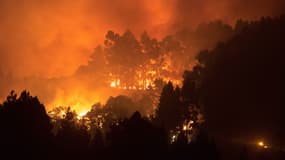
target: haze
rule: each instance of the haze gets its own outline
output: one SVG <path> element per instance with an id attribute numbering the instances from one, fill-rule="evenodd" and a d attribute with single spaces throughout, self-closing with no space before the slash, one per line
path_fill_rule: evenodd
<path id="1" fill-rule="evenodd" d="M 57 97 L 69 97 L 68 95 L 76 96 L 86 92 L 86 86 L 79 85 L 80 81 L 73 78 L 64 84 L 61 80 L 67 77 L 73 76 L 79 66 L 87 64 L 94 49 L 97 45 L 103 43 L 106 32 L 110 30 L 121 33 L 128 29 L 135 33 L 135 35 L 140 35 L 143 31 L 147 31 L 150 35 L 159 38 L 171 34 L 185 28 L 195 29 L 200 23 L 219 19 L 226 23 L 233 25 L 237 19 L 257 19 L 263 16 L 272 16 L 277 15 L 285 11 L 285 2 L 281 0 L 230 0 L 222 0 L 218 1 L 210 0 L 202 0 L 198 1 L 190 0 L 157 0 L 153 1 L 143 0 L 79 0 L 75 1 L 65 0 L 0 0 L 0 98 L 4 99 L 8 92 L 13 89 L 19 90 L 26 89 L 30 90 L 35 94 L 42 98 L 44 102 L 51 103 Z M 90 104 L 97 100 L 106 99 L 88 91 L 89 99 L 95 99 Z M 97 87 L 97 92 L 103 92 L 108 96 L 106 92 Z M 74 85 L 72 91 L 68 90 L 69 85 Z M 65 100 L 70 98 L 66 98 L 56 101 L 64 103 Z M 39 84 L 45 82 L 46 86 L 42 88 Z"/>

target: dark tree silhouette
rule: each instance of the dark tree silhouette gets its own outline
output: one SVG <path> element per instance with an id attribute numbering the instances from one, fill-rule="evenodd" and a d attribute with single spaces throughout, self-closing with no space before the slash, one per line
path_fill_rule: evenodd
<path id="1" fill-rule="evenodd" d="M 116 97 L 110 97 L 106 103 L 106 104 L 104 107 L 105 112 L 111 114 L 113 119 L 121 119 L 130 117 L 136 110 L 137 109 L 138 109 L 136 105 L 133 100 L 129 97 L 125 96 L 118 96 Z"/>
<path id="2" fill-rule="evenodd" d="M 154 158 L 158 155 L 163 156 L 162 153 L 166 151 L 167 147 L 167 138 L 166 134 L 163 129 L 157 128 L 152 125 L 148 120 L 142 117 L 139 112 L 135 112 L 130 118 L 122 121 L 113 125 L 110 131 L 107 135 L 107 139 L 110 140 L 111 145 L 111 149 L 114 155 L 117 155 L 119 159 L 121 158 L 130 159 L 135 158 L 131 156 L 136 154 L 138 159 L 146 159 L 150 157 Z"/>
<path id="3" fill-rule="evenodd" d="M 92 106 L 92 110 L 83 117 L 78 117 L 76 113 L 69 108 L 61 114 L 64 107 L 60 107 L 50 112 L 51 121 L 44 107 L 37 98 L 30 95 L 28 91 L 23 91 L 19 98 L 13 90 L 0 107 L 0 140 L 1 154 L 9 153 L 11 160 L 14 155 L 19 155 L 23 159 L 44 158 L 59 159 L 89 159 L 93 158 L 102 159 L 178 159 L 187 158 L 192 159 L 215 160 L 220 159 L 216 144 L 209 135 L 216 137 L 220 140 L 230 139 L 241 136 L 245 139 L 251 138 L 258 134 L 272 140 L 272 144 L 267 149 L 260 147 L 255 155 L 259 159 L 282 159 L 284 155 L 282 148 L 285 142 L 284 136 L 285 130 L 284 108 L 281 104 L 283 87 L 285 40 L 285 16 L 276 18 L 263 18 L 255 22 L 238 21 L 234 29 L 220 22 L 201 25 L 191 36 L 205 37 L 212 35 L 208 42 L 201 38 L 191 42 L 197 46 L 206 46 L 211 49 L 201 51 L 197 57 L 198 63 L 191 71 L 185 71 L 183 77 L 183 84 L 181 88 L 173 86 L 171 82 L 166 84 L 161 80 L 156 81 L 157 87 L 162 90 L 154 118 L 144 118 L 137 110 L 143 113 L 143 108 L 149 105 L 150 100 L 144 97 L 134 100 L 126 96 L 111 97 L 104 106 L 99 103 Z M 179 35 L 165 37 L 161 42 L 151 38 L 144 32 L 139 42 L 129 30 L 122 35 L 109 31 L 107 34 L 104 48 L 98 47 L 95 51 L 100 60 L 93 58 L 89 63 L 92 67 L 85 66 L 80 68 L 77 73 L 84 77 L 95 68 L 99 67 L 101 62 L 106 60 L 104 71 L 108 73 L 108 69 L 122 74 L 126 79 L 136 74 L 136 69 L 143 69 L 142 65 L 149 65 L 152 69 L 157 68 L 156 72 L 160 75 L 170 76 L 176 73 L 175 67 L 179 60 L 187 55 L 187 51 L 191 37 Z M 203 120 L 201 114 L 202 106 L 205 110 L 207 121 L 206 126 L 197 126 Z M 247 150 L 243 150 L 238 158 L 244 160 L 249 158 Z M 169 143 L 169 136 L 172 132 L 177 141 Z M 225 41 L 214 47 L 220 36 Z M 189 135 L 187 129 L 191 130 L 192 136 L 189 143 Z M 99 75 L 103 77 L 106 73 Z"/>
<path id="4" fill-rule="evenodd" d="M 185 71 L 183 75 L 183 85 L 181 89 L 181 95 L 183 100 L 186 104 L 187 105 L 194 105 L 199 106 L 199 100 L 201 80 L 201 67 L 199 66 L 195 66 L 192 71 Z"/>
<path id="5" fill-rule="evenodd" d="M 175 129 L 178 125 L 182 124 L 183 118 L 183 108 L 180 99 L 180 89 L 177 87 L 175 90 L 171 82 L 170 81 L 167 85 L 166 84 L 162 90 L 162 91 L 158 107 L 156 110 L 155 117 L 156 115 L 155 120 L 158 124 L 158 125 L 162 126 L 168 131 Z"/>
<path id="6" fill-rule="evenodd" d="M 94 152 L 101 152 L 104 148 L 105 147 L 104 136 L 102 132 L 103 131 L 97 128 L 94 135 L 93 139 L 91 139 L 91 145 L 90 143 L 92 150 L 93 148 Z"/>
<path id="7" fill-rule="evenodd" d="M 197 138 L 189 144 L 187 141 L 187 136 L 181 132 L 178 136 L 178 138 L 176 142 L 171 145 L 170 155 L 172 158 L 181 159 L 188 157 L 192 159 L 211 160 L 219 160 L 220 158 L 220 154 L 218 150 L 214 141 L 209 138 L 208 134 L 204 130 L 200 130 L 199 134 L 195 137 Z"/>
<path id="8" fill-rule="evenodd" d="M 244 146 L 240 154 L 239 160 L 248 160 L 249 158 L 248 151 L 246 147 Z"/>
<path id="9" fill-rule="evenodd" d="M 81 125 L 77 123 L 77 117 L 76 113 L 72 111 L 71 111 L 69 107 L 68 109 L 65 116 L 62 120 L 61 126 L 58 132 L 55 136 L 55 142 L 58 148 L 59 154 L 62 154 L 63 156 L 69 152 L 72 152 L 67 156 L 71 156 L 76 155 L 75 153 L 83 154 L 86 153 L 89 142 L 89 135 L 87 131 L 87 127 L 83 124 Z"/>
<path id="10" fill-rule="evenodd" d="M 262 18 L 261 20 L 252 22 L 238 22 L 235 29 L 239 33 L 227 42 L 219 44 L 217 47 L 210 51 L 203 51 L 198 56 L 198 60 L 203 67 L 202 74 L 203 79 L 202 85 L 203 91 L 202 91 L 207 119 L 208 126 L 218 135 L 228 134 L 234 137 L 246 137 L 252 139 L 256 136 L 266 137 L 272 139 L 277 143 L 284 142 L 284 129 L 285 123 L 283 114 L 285 113 L 281 104 L 282 98 L 282 92 L 284 69 L 284 54 L 285 50 L 284 46 L 285 36 L 285 18 L 282 16 L 274 19 L 268 18 Z"/>
<path id="11" fill-rule="evenodd" d="M 47 153 L 50 145 L 51 138 L 51 127 L 50 119 L 46 113 L 44 105 L 39 102 L 38 98 L 30 95 L 29 92 L 25 91 L 22 92 L 18 98 L 16 94 L 14 91 L 12 91 L 5 102 L 0 106 L 0 127 L 1 129 L 0 136 L 1 137 L 0 144 L 4 154 L 6 149 L 9 153 L 13 151 L 14 153 L 21 152 L 27 153 L 33 155 L 33 152 L 38 152 L 43 154 Z"/>

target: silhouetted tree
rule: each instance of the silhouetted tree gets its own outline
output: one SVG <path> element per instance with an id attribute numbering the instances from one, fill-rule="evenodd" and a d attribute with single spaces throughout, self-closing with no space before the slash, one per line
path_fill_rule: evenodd
<path id="1" fill-rule="evenodd" d="M 110 131 L 107 135 L 107 139 L 110 140 L 111 146 L 111 150 L 115 153 L 113 154 L 119 156 L 115 158 L 125 158 L 127 159 L 134 158 L 130 155 L 139 155 L 138 159 L 146 159 L 150 157 L 154 157 L 156 155 L 162 156 L 162 153 L 166 151 L 167 147 L 167 137 L 165 133 L 162 129 L 154 127 L 147 119 L 141 117 L 140 112 L 135 112 L 130 118 L 122 121 L 113 125 Z"/>
<path id="2" fill-rule="evenodd" d="M 113 119 L 121 119 L 130 117 L 136 110 L 137 109 L 138 109 L 132 99 L 126 96 L 119 96 L 115 97 L 110 97 L 106 103 L 104 110 L 107 110 L 105 111 L 113 116 Z"/>
<path id="3" fill-rule="evenodd" d="M 194 105 L 198 106 L 199 104 L 199 96 L 201 79 L 200 70 L 199 66 L 195 66 L 192 71 L 185 71 L 183 75 L 183 85 L 181 89 L 181 95 L 183 100 L 186 104 L 187 105 Z"/>
<path id="4" fill-rule="evenodd" d="M 240 154 L 239 160 L 248 160 L 249 158 L 248 151 L 246 147 L 243 147 L 243 148 Z"/>
<path id="5" fill-rule="evenodd" d="M 0 137 L 1 137 L 0 142 L 1 147 L 4 153 L 7 149 L 9 153 L 13 151 L 16 155 L 19 152 L 27 153 L 32 156 L 34 151 L 42 154 L 49 152 L 49 149 L 52 136 L 50 131 L 52 127 L 50 121 L 50 119 L 46 113 L 44 105 L 40 103 L 37 97 L 34 97 L 29 94 L 29 92 L 25 91 L 22 92 L 18 98 L 17 95 L 13 90 L 4 102 L 4 103 L 0 105 L 0 130 L 1 128 Z"/>
<path id="6" fill-rule="evenodd" d="M 90 141 L 90 146 L 89 144 L 92 153 L 90 154 L 95 154 L 96 156 L 97 157 L 104 158 L 104 150 L 106 146 L 105 145 L 104 134 L 103 134 L 101 129 L 97 128 L 95 131 L 93 138 Z"/>
<path id="7" fill-rule="evenodd" d="M 61 127 L 58 132 L 55 136 L 55 140 L 56 146 L 58 150 L 58 154 L 64 156 L 69 156 L 71 157 L 77 155 L 84 155 L 84 153 L 86 153 L 88 147 L 89 141 L 89 137 L 90 137 L 87 131 L 87 127 L 83 125 L 80 125 L 77 121 L 77 116 L 75 112 L 70 110 L 70 107 L 66 112 L 66 116 L 62 120 Z"/>
<path id="8" fill-rule="evenodd" d="M 177 87 L 174 91 L 174 88 L 171 82 L 169 82 L 162 90 L 158 107 L 156 110 L 155 116 L 155 121 L 160 125 L 164 127 L 165 127 L 165 129 L 169 131 L 174 128 L 181 124 L 184 119 L 183 118 L 183 114 L 182 112 L 183 110 L 181 102 L 179 98 L 180 98 L 180 89 L 178 88 Z"/>
<path id="9" fill-rule="evenodd" d="M 263 136 L 276 137 L 277 133 L 285 133 L 283 129 L 285 125 L 283 116 L 284 110 L 281 104 L 281 99 L 282 92 L 281 90 L 283 83 L 281 76 L 284 75 L 284 64 L 283 62 L 285 49 L 284 44 L 285 32 L 283 28 L 285 27 L 285 20 L 283 16 L 274 19 L 268 18 L 262 18 L 261 20 L 252 22 L 238 22 L 236 28 L 240 32 L 228 41 L 220 44 L 212 50 L 202 52 L 198 57 L 199 65 L 203 67 L 202 72 L 203 77 L 202 86 L 203 101 L 207 115 L 207 120 L 208 126 L 212 128 L 212 131 L 218 131 L 217 135 L 221 135 L 221 133 L 227 133 L 233 136 L 242 136 L 239 134 L 243 133 L 256 135 L 257 133 Z M 284 137 L 280 136 L 279 143 L 282 138 L 284 142 Z"/>

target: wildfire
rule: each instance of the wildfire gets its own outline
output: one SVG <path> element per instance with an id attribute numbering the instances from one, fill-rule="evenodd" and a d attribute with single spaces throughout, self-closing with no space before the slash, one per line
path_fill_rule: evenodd
<path id="1" fill-rule="evenodd" d="M 263 141 L 259 141 L 258 144 L 261 148 L 262 147 L 264 146 L 264 142 Z"/>
<path id="2" fill-rule="evenodd" d="M 257 143 L 258 146 L 265 149 L 269 148 L 270 147 L 266 144 L 264 143 L 266 142 L 260 141 Z"/>
<path id="3" fill-rule="evenodd" d="M 139 79 L 135 84 L 131 84 L 123 83 L 125 85 L 121 85 L 121 81 L 120 79 L 116 79 L 111 81 L 109 86 L 112 88 L 127 90 L 142 90 L 155 89 L 155 87 L 154 80 L 148 79 Z"/>
<path id="4" fill-rule="evenodd" d="M 76 111 L 77 112 L 79 116 L 84 116 L 91 108 L 91 106 L 97 102 L 102 102 L 105 100 L 102 96 L 102 95 L 99 96 L 98 94 L 92 91 L 88 91 L 84 88 L 85 89 L 65 91 L 61 90 L 57 91 L 57 93 L 54 101 L 51 103 L 47 105 L 49 110 L 51 110 L 56 107 L 63 106 L 67 107 L 71 107 L 71 109 Z"/>
<path id="5" fill-rule="evenodd" d="M 88 111 L 89 110 L 83 110 L 80 112 L 79 113 L 77 117 L 79 119 L 80 119 L 86 115 Z"/>
<path id="6" fill-rule="evenodd" d="M 115 88 L 116 86 L 116 84 L 113 80 L 110 85 L 110 87 Z"/>
<path id="7" fill-rule="evenodd" d="M 156 89 L 155 80 L 160 79 L 166 82 L 170 81 L 175 85 L 176 85 L 180 86 L 181 84 L 180 76 L 177 80 L 176 78 L 160 74 L 158 71 L 148 67 L 149 66 L 142 66 L 142 68 L 135 71 L 134 75 L 129 77 L 123 76 L 123 74 L 117 73 L 109 73 L 109 87 L 116 89 L 127 90 L 143 90 Z M 160 70 L 164 70 L 167 69 L 162 67 Z"/>
<path id="8" fill-rule="evenodd" d="M 120 86 L 120 79 L 118 79 L 111 81 L 110 86 L 110 87 L 115 88 Z"/>

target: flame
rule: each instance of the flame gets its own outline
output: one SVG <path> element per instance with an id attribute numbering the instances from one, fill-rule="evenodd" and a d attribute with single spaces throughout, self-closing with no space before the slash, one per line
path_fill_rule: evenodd
<path id="1" fill-rule="evenodd" d="M 259 142 L 258 143 L 259 146 L 264 146 L 264 142 L 261 141 Z"/>
<path id="2" fill-rule="evenodd" d="M 88 111 L 86 110 L 82 111 L 79 113 L 80 118 L 81 117 L 86 115 Z"/>
<path id="3" fill-rule="evenodd" d="M 120 79 L 116 80 L 114 80 L 110 82 L 109 86 L 112 88 L 127 90 L 143 90 L 152 89 L 150 88 L 154 89 L 155 87 L 154 80 L 148 79 L 141 79 L 137 80 L 136 84 L 129 84 L 122 86 L 120 84 Z"/>
<path id="4" fill-rule="evenodd" d="M 157 89 L 155 85 L 155 79 L 161 79 L 166 82 L 170 81 L 176 86 L 181 86 L 181 78 L 179 70 L 173 66 L 172 60 L 170 56 L 166 56 L 165 59 L 166 59 L 165 63 L 161 64 L 155 59 L 151 59 L 148 63 L 143 65 L 139 65 L 134 71 L 112 70 L 105 72 L 107 77 L 104 76 L 102 83 L 98 83 L 98 81 L 90 80 L 90 84 L 94 84 L 96 87 L 95 91 L 89 87 L 89 83 L 82 83 L 82 80 L 77 79 L 73 79 L 61 88 L 56 91 L 56 95 L 52 103 L 50 103 L 48 108 L 52 108 L 60 106 L 65 106 L 70 107 L 78 113 L 84 113 L 88 110 L 90 110 L 91 106 L 97 102 L 103 103 L 102 99 L 103 100 L 109 98 L 109 96 L 116 96 L 127 91 L 140 91 L 153 90 Z M 97 88 L 104 88 L 104 91 L 99 91 Z M 106 96 L 105 98 L 101 98 L 102 94 Z M 105 65 L 109 65 L 106 60 Z M 125 72 L 130 74 L 124 74 Z"/>
<path id="5" fill-rule="evenodd" d="M 110 87 L 115 88 L 120 86 L 120 79 L 118 79 L 111 81 L 110 86 Z M 111 73 L 111 75 L 112 75 L 112 74 Z"/>
<path id="6" fill-rule="evenodd" d="M 133 81 L 127 82 L 129 81 L 123 81 L 119 78 L 114 78 L 117 77 L 121 77 L 117 75 L 121 75 L 119 73 L 115 74 L 113 73 L 109 73 L 109 79 L 111 79 L 109 82 L 109 87 L 118 89 L 129 90 L 142 90 L 155 89 L 155 85 L 154 83 L 155 79 L 159 78 L 157 74 L 157 71 L 151 69 L 146 71 L 137 70 L 134 76 L 129 78 L 135 81 Z M 146 70 L 148 68 L 146 67 L 142 70 Z M 126 77 L 122 77 L 120 78 L 126 79 Z"/>
<path id="7" fill-rule="evenodd" d="M 79 113 L 77 117 L 79 119 L 80 119 L 85 116 L 88 112 L 88 110 L 83 110 L 80 112 Z"/>
<path id="8" fill-rule="evenodd" d="M 80 88 L 82 89 L 76 88 L 78 89 L 64 90 L 59 90 L 56 92 L 56 96 L 54 100 L 54 101 L 47 105 L 47 108 L 51 110 L 55 107 L 62 106 L 71 107 L 71 109 L 76 111 L 80 116 L 82 115 L 91 109 L 91 106 L 97 102 L 104 102 L 106 99 L 102 93 L 104 93 L 103 91 L 98 91 L 98 93 L 101 93 L 100 95 L 93 91 L 92 90 L 90 91 L 85 88 Z"/>
<path id="9" fill-rule="evenodd" d="M 116 86 L 115 80 L 114 82 L 113 80 L 110 84 L 110 87 L 115 88 Z"/>
<path id="10" fill-rule="evenodd" d="M 268 144 L 267 144 L 263 141 L 259 141 L 258 140 L 257 145 L 262 148 L 267 149 L 269 148 Z"/>

